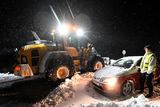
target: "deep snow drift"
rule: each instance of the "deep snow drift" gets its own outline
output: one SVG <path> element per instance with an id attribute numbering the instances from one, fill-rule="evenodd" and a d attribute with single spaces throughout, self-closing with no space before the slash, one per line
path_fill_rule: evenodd
<path id="1" fill-rule="evenodd" d="M 156 86 L 154 89 L 154 94 L 153 98 L 149 99 L 145 98 L 143 94 L 139 95 L 135 95 L 135 97 L 132 97 L 126 100 L 124 98 L 123 100 L 118 98 L 116 99 L 111 99 L 96 92 L 93 88 L 91 82 L 94 73 L 84 73 L 86 74 L 78 75 L 80 74 L 76 74 L 70 79 L 66 79 L 65 82 L 61 83 L 61 85 L 51 92 L 46 98 L 35 104 L 33 105 L 36 107 L 42 107 L 40 106 L 51 107 L 160 107 L 160 98 L 158 94 L 160 93 L 160 86 Z M 145 92 L 146 94 L 146 89 Z"/>

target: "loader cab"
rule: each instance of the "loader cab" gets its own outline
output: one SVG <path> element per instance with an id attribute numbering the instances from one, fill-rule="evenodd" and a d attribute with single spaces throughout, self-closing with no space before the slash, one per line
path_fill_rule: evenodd
<path id="1" fill-rule="evenodd" d="M 68 44 L 70 47 L 74 47 L 78 50 L 80 42 L 79 44 L 79 42 L 76 36 L 74 35 L 69 35 L 67 40 Z"/>
<path id="2" fill-rule="evenodd" d="M 75 47 L 79 52 L 82 46 L 83 47 L 87 47 L 87 46 L 89 42 L 89 40 L 84 37 L 79 38 L 81 37 L 76 37 L 78 36 L 74 33 L 72 33 L 69 35 L 68 36 L 67 40 L 68 46 L 73 47 Z"/>

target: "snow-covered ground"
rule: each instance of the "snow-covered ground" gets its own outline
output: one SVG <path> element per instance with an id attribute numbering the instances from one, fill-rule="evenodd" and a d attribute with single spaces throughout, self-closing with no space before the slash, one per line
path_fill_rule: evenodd
<path id="1" fill-rule="evenodd" d="M 9 87 L 13 84 L 17 82 L 20 82 L 29 80 L 33 80 L 38 78 L 42 78 L 45 76 L 43 75 L 36 75 L 29 78 L 25 78 L 21 76 L 15 76 L 14 74 L 6 73 L 0 73 L 0 90 L 2 88 Z"/>
<path id="2" fill-rule="evenodd" d="M 0 88 L 5 88 L 3 87 L 11 86 L 14 82 L 15 80 L 19 80 L 23 79 L 23 77 L 17 76 L 13 75 L 15 74 L 4 73 L 0 73 Z M 14 80 L 14 81 L 13 82 L 13 80 Z M 6 83 L 7 82 L 9 83 Z"/>
<path id="3" fill-rule="evenodd" d="M 19 79 L 23 77 L 17 76 L 13 75 L 15 74 L 4 73 L 0 73 L 0 83 L 6 81 L 10 81 L 15 79 Z"/>
<path id="4" fill-rule="evenodd" d="M 160 91 L 160 86 L 155 86 L 154 91 L 154 96 L 150 99 L 145 98 L 143 94 L 135 96 L 125 100 L 116 99 L 112 100 L 108 97 L 107 99 L 107 97 L 100 94 L 95 91 L 92 86 L 91 81 L 94 74 L 95 73 L 84 73 L 86 74 L 78 75 L 80 74 L 76 74 L 70 79 L 66 79 L 66 81 L 62 83 L 45 98 L 39 102 L 33 105 L 36 107 L 46 106 L 44 107 L 160 107 L 160 95 L 159 97 Z M 145 89 L 145 93 L 146 95 L 146 91 Z"/>

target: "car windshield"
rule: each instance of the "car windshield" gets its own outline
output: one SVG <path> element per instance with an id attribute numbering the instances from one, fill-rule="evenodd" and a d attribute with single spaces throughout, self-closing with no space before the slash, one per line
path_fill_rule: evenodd
<path id="1" fill-rule="evenodd" d="M 129 59 L 120 59 L 114 63 L 113 66 L 116 66 L 126 68 L 130 68 L 133 63 L 133 60 Z"/>

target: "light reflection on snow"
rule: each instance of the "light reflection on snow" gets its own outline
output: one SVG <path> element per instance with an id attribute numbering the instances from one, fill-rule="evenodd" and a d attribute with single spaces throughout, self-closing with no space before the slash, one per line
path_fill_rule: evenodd
<path id="1" fill-rule="evenodd" d="M 70 79 L 66 79 L 65 82 L 61 83 L 57 89 L 52 91 L 47 97 L 40 102 L 38 102 L 33 106 L 37 107 L 44 106 L 63 107 L 160 107 L 160 105 L 153 103 L 155 102 L 151 102 L 146 98 L 145 98 L 143 94 L 135 98 L 133 97 L 129 99 L 122 101 L 117 100 L 113 100 L 113 101 L 106 97 L 102 96 L 94 91 L 94 90 L 90 82 L 92 78 L 94 73 L 84 73 L 86 74 L 78 75 L 80 74 L 76 74 Z"/>

